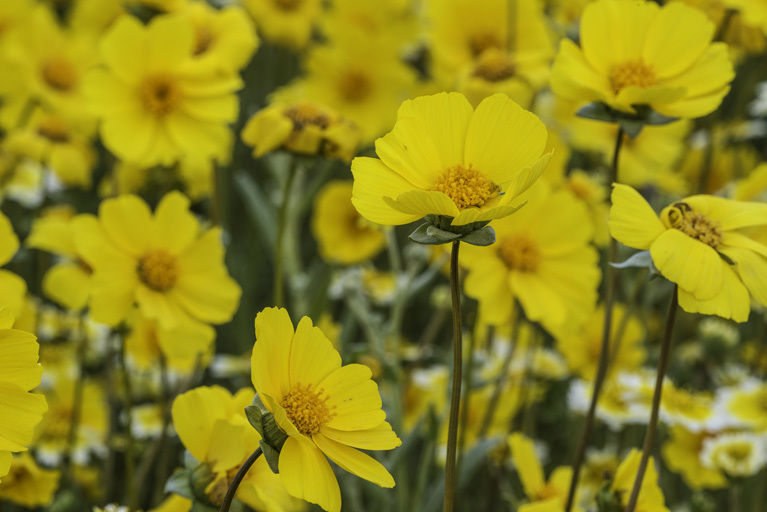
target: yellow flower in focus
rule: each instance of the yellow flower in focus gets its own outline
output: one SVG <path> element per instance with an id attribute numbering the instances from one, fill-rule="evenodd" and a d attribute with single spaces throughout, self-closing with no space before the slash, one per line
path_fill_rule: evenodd
<path id="1" fill-rule="evenodd" d="M 11 452 L 26 451 L 26 447 L 32 440 L 34 427 L 40 422 L 48 407 L 44 396 L 28 392 L 40 384 L 43 368 L 37 363 L 39 346 L 34 335 L 23 331 L 12 329 L 13 319 L 8 309 L 0 308 L 0 352 L 3 356 L 0 360 L 0 417 L 14 419 L 10 422 L 6 421 L 0 423 L 0 480 L 4 477 L 11 466 Z"/>
<path id="2" fill-rule="evenodd" d="M 524 196 L 528 202 L 514 216 L 498 220 L 493 225 L 496 232 L 497 241 L 491 248 L 468 246 L 464 248 L 462 263 L 468 271 L 465 286 L 467 295 L 480 301 L 480 311 L 487 322 L 496 325 L 503 324 L 511 318 L 513 301 L 518 300 L 527 318 L 540 324 L 552 334 L 561 335 L 577 330 L 592 312 L 596 304 L 600 273 L 597 263 L 599 253 L 590 245 L 593 229 L 586 206 L 566 190 L 551 191 L 546 183 L 540 182 Z"/>
<path id="3" fill-rule="evenodd" d="M 135 302 L 144 317 L 156 320 L 163 329 L 173 329 L 186 323 L 221 324 L 230 320 L 238 305 L 241 289 L 229 275 L 223 260 L 224 254 L 220 228 L 214 228 L 201 233 L 200 222 L 189 210 L 189 200 L 177 191 L 164 195 L 153 216 L 146 203 L 137 196 L 127 195 L 103 201 L 99 209 L 99 217 L 87 216 L 76 223 L 76 246 L 80 255 L 93 270 L 90 310 L 94 320 L 113 326 L 126 318 Z"/>
<path id="4" fill-rule="evenodd" d="M 9 271 L 0 268 L 0 308 L 7 308 L 10 314 L 17 315 L 21 313 L 25 296 L 27 289 L 26 282 L 19 276 Z M 14 231 L 10 220 L 0 211 L 0 267 L 11 261 L 19 247 L 19 241 Z"/>
<path id="5" fill-rule="evenodd" d="M 317 241 L 320 255 L 328 262 L 348 265 L 366 261 L 379 253 L 386 243 L 386 237 L 381 228 L 361 217 L 351 202 L 353 185 L 351 181 L 337 180 L 327 183 L 318 194 L 315 200 L 312 218 L 312 231 Z"/>
<path id="6" fill-rule="evenodd" d="M 254 148 L 253 155 L 258 158 L 281 147 L 289 151 L 306 155 L 318 155 L 350 161 L 356 152 L 360 142 L 360 132 L 354 124 L 326 107 L 307 101 L 299 101 L 291 104 L 275 103 L 261 110 L 249 119 L 241 134 L 243 142 Z"/>
<path id="7" fill-rule="evenodd" d="M 579 332 L 556 339 L 558 351 L 564 355 L 572 372 L 587 380 L 593 379 L 596 374 L 598 360 L 601 349 L 605 310 L 604 305 L 600 305 L 589 317 Z M 629 313 L 623 304 L 615 303 L 613 311 L 613 321 L 611 325 L 610 348 L 610 366 L 617 371 L 632 371 L 641 367 L 645 360 L 646 354 L 643 344 L 645 334 L 639 319 L 634 315 L 626 317 Z"/>
<path id="8" fill-rule="evenodd" d="M 381 487 L 393 487 L 396 483 L 382 464 L 356 449 L 389 450 L 402 444 L 387 422 L 377 385 L 371 379 L 371 369 L 357 363 L 341 367 L 341 357 L 321 331 L 313 325 L 308 317 L 303 317 L 295 330 L 285 309 L 267 308 L 258 314 L 255 321 L 256 337 L 252 358 L 252 381 L 264 405 L 272 412 L 278 425 L 288 436 L 279 455 L 279 472 L 283 485 L 290 494 L 320 506 L 330 512 L 339 512 L 341 508 L 341 495 L 338 483 L 326 456 L 346 470 Z"/>
<path id="9" fill-rule="evenodd" d="M 767 305 L 767 247 L 749 237 L 749 229 L 767 225 L 767 204 L 736 201 L 705 195 L 692 196 L 678 201 L 663 209 L 660 219 L 637 191 L 625 185 L 614 184 L 609 224 L 611 235 L 624 245 L 643 250 L 649 250 L 654 264 L 663 276 L 679 286 L 679 304 L 683 310 L 695 313 L 712 314 L 742 322 L 747 320 L 750 309 L 749 292 L 760 304 Z"/>
<path id="10" fill-rule="evenodd" d="M 86 79 L 89 99 L 101 120 L 100 133 L 104 145 L 120 158 L 139 165 L 172 164 L 184 155 L 202 159 L 215 157 L 220 158 L 228 151 L 231 135 L 227 124 L 236 120 L 238 113 L 238 100 L 234 92 L 243 86 L 241 81 L 235 74 L 218 74 L 206 69 L 194 60 L 195 38 L 194 29 L 189 21 L 178 15 L 158 15 L 148 26 L 144 26 L 136 19 L 127 15 L 121 17 L 110 29 L 101 41 L 100 49 L 105 68 L 92 71 Z"/>
<path id="11" fill-rule="evenodd" d="M 654 458 L 650 457 L 641 485 L 636 505 L 635 512 L 669 512 L 665 505 L 665 500 L 662 492 L 658 484 L 658 476 L 654 463 Z M 627 457 L 622 461 L 617 470 L 610 489 L 619 496 L 621 505 L 625 507 L 628 503 L 636 477 L 641 456 L 641 452 L 633 448 Z"/>
<path id="12" fill-rule="evenodd" d="M 677 2 L 660 7 L 654 2 L 626 0 L 600 0 L 586 6 L 580 24 L 580 47 L 567 38 L 562 40 L 552 68 L 552 89 L 559 95 L 581 103 L 599 101 L 616 110 L 631 114 L 636 113 L 635 105 L 648 106 L 659 113 L 670 117 L 693 118 L 704 116 L 717 108 L 728 91 L 734 72 L 725 43 L 711 43 L 715 30 L 714 24 L 700 11 Z"/>
<path id="13" fill-rule="evenodd" d="M 546 129 L 537 117 L 501 94 L 485 99 L 475 111 L 462 95 L 441 93 L 404 102 L 398 111 L 396 124 L 390 133 L 375 142 L 378 158 L 357 157 L 351 164 L 354 177 L 353 203 L 362 216 L 373 222 L 385 225 L 407 224 L 428 215 L 437 215 L 452 218 L 452 226 L 458 226 L 506 217 L 519 207 L 511 201 L 529 188 L 544 170 L 551 154 L 543 154 L 546 141 Z"/>
<path id="14" fill-rule="evenodd" d="M 312 30 L 318 20 L 322 8 L 320 0 L 240 0 L 256 22 L 259 32 L 267 41 L 296 50 L 300 50 L 306 46 L 312 34 Z"/>
<path id="15" fill-rule="evenodd" d="M 254 396 L 253 389 L 243 389 L 233 395 L 221 386 L 199 387 L 178 396 L 171 407 L 174 426 L 184 447 L 200 462 L 208 465 L 215 476 L 204 492 L 210 504 L 219 508 L 235 474 L 250 455 L 259 446 L 260 436 L 249 424 L 244 411 L 245 407 L 252 403 Z M 237 498 L 256 510 L 267 510 L 275 512 L 298 510 L 298 502 L 288 495 L 280 482 L 280 477 L 270 470 L 265 458 L 261 456 L 247 473 L 236 494 Z"/>
<path id="16" fill-rule="evenodd" d="M 560 466 L 554 470 L 547 481 L 544 477 L 543 468 L 537 454 L 532 440 L 519 433 L 513 433 L 508 438 L 508 442 L 511 449 L 512 459 L 529 502 L 522 505 L 518 508 L 518 512 L 526 512 L 545 511 L 552 512 L 563 509 L 566 502 L 572 476 L 572 468 L 568 466 Z M 575 504 L 571 510 L 578 511 L 583 510 Z"/>
<path id="17" fill-rule="evenodd" d="M 686 485 L 696 490 L 701 489 L 713 489 L 724 488 L 727 484 L 727 480 L 721 470 L 705 467 L 701 461 L 701 453 L 705 440 L 711 436 L 705 432 L 692 432 L 681 426 L 674 426 L 670 428 L 670 437 L 662 445 L 661 452 L 665 463 L 670 470 L 681 475 Z"/>
<path id="18" fill-rule="evenodd" d="M 755 475 L 761 471 L 767 464 L 767 444 L 763 435 L 749 432 L 736 432 L 722 434 L 715 437 L 704 439 L 701 460 L 706 467 L 722 471 L 732 478 L 743 478 Z"/>
<path id="19" fill-rule="evenodd" d="M 48 470 L 40 467 L 28 452 L 14 456 L 10 471 L 2 480 L 0 484 L 0 500 L 6 501 L 29 508 L 46 507 L 51 504 L 59 484 L 60 472 L 55 470 Z"/>

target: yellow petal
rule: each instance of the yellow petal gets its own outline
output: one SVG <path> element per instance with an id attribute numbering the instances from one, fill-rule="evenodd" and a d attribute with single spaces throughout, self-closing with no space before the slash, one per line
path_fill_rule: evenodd
<path id="1" fill-rule="evenodd" d="M 99 219 L 106 235 L 115 246 L 119 248 L 125 253 L 138 258 L 144 255 L 149 247 L 148 243 L 153 232 L 152 214 L 147 204 L 140 197 L 133 195 L 124 195 L 119 197 L 105 200 L 101 205 L 99 211 Z"/>
<path id="2" fill-rule="evenodd" d="M 645 42 L 642 54 L 645 62 L 653 63 L 655 73 L 658 78 L 666 78 L 683 72 L 707 50 L 714 33 L 715 27 L 703 11 L 693 8 L 681 3 L 669 3 L 662 8 L 654 18 L 651 25 L 641 35 Z M 627 33 L 620 39 L 630 39 Z"/>
<path id="3" fill-rule="evenodd" d="M 38 356 L 39 346 L 33 334 L 13 329 L 0 329 L 0 352 L 2 356 L 0 360 L 0 381 L 16 384 L 24 390 L 28 391 L 38 386 L 42 376 L 42 368 L 38 363 Z"/>
<path id="4" fill-rule="evenodd" d="M 377 155 L 387 167 L 409 182 L 415 187 L 427 190 L 433 187 L 436 177 L 445 170 L 436 146 L 424 121 L 415 117 L 401 117 L 397 121 L 392 131 L 383 137 L 376 140 L 375 146 Z"/>
<path id="5" fill-rule="evenodd" d="M 580 48 L 571 40 L 564 38 L 560 41 L 559 51 L 552 65 L 551 87 L 556 94 L 574 101 L 582 102 L 589 101 L 607 101 L 613 94 L 606 74 L 597 73 L 593 67 L 586 61 Z"/>
<path id="6" fill-rule="evenodd" d="M 456 217 L 459 215 L 459 211 L 454 202 L 442 192 L 422 190 L 411 190 L 401 194 L 395 198 L 385 196 L 383 199 L 385 203 L 393 209 L 404 214 L 412 215 L 420 218 L 430 214 Z"/>
<path id="7" fill-rule="evenodd" d="M 122 80 L 129 83 L 135 82 L 142 74 L 145 66 L 146 44 L 146 37 L 144 27 L 138 19 L 132 16 L 120 16 L 102 39 L 100 46 L 101 54 L 105 64 Z"/>
<path id="8" fill-rule="evenodd" d="M 734 268 L 749 291 L 754 298 L 763 305 L 767 306 L 767 258 L 750 250 L 742 248 L 731 248 L 722 250 L 735 264 Z"/>
<path id="9" fill-rule="evenodd" d="M 355 449 L 330 439 L 320 433 L 313 436 L 313 440 L 323 453 L 327 456 L 341 468 L 359 477 L 372 482 L 382 487 L 391 488 L 395 486 L 394 479 L 384 466 L 371 457 Z"/>
<path id="10" fill-rule="evenodd" d="M 729 47 L 723 43 L 714 43 L 706 48 L 706 52 L 688 69 L 678 76 L 669 78 L 663 82 L 665 86 L 686 89 L 686 98 L 696 98 L 705 95 L 715 95 L 720 101 L 728 87 L 726 87 L 732 80 L 734 76 L 733 68 L 729 56 Z M 676 107 L 671 104 L 671 108 Z"/>
<path id="11" fill-rule="evenodd" d="M 0 450 L 21 451 L 26 450 L 25 446 L 32 442 L 33 430 L 41 420 L 48 407 L 44 395 L 33 394 L 28 392 L 16 384 L 0 381 Z"/>
<path id="12" fill-rule="evenodd" d="M 156 72 L 165 72 L 176 69 L 185 63 L 191 57 L 194 41 L 193 27 L 189 22 L 178 16 L 169 15 L 155 17 L 148 26 L 147 39 L 147 52 L 145 56 L 149 70 Z"/>
<path id="13" fill-rule="evenodd" d="M 299 382 L 305 385 L 317 385 L 330 374 L 341 367 L 341 358 L 330 341 L 319 328 L 313 327 L 310 317 L 303 317 L 297 326 L 290 354 L 290 382 L 294 385 Z"/>
<path id="14" fill-rule="evenodd" d="M 457 226 L 469 224 L 475 222 L 486 221 L 503 218 L 513 213 L 523 206 L 524 204 L 510 203 L 496 205 L 486 209 L 474 208 L 467 208 L 461 211 L 452 221 L 451 225 Z"/>
<path id="15" fill-rule="evenodd" d="M 396 225 L 407 224 L 419 219 L 423 215 L 408 213 L 404 213 L 393 208 L 384 201 L 384 197 L 394 198 L 414 188 L 412 184 L 390 169 L 378 159 L 363 157 L 357 157 L 352 162 L 351 168 L 354 178 L 352 202 L 357 210 L 363 217 L 372 222 L 383 225 Z"/>
<path id="16" fill-rule="evenodd" d="M 211 387 L 203 386 L 191 390 L 178 396 L 174 401 L 171 409 L 174 427 L 185 448 L 199 461 L 207 461 L 210 449 L 215 422 L 227 415 L 226 406 L 227 397 L 231 401 L 231 395 L 223 388 L 216 386 Z"/>
<path id="17" fill-rule="evenodd" d="M 30 247 L 71 257 L 75 256 L 76 250 L 68 219 L 53 217 L 43 217 L 36 220 L 33 225 L 32 231 L 24 243 Z M 0 255 L 0 262 L 2 262 L 2 255 Z"/>
<path id="18" fill-rule="evenodd" d="M 0 451 L 0 482 L 2 481 L 2 477 L 6 476 L 9 472 L 12 461 L 12 453 L 8 451 Z"/>
<path id="19" fill-rule="evenodd" d="M 212 469 L 214 473 L 225 471 L 235 467 L 241 463 L 248 455 L 244 442 L 244 434 L 245 428 L 252 428 L 248 425 L 235 425 L 223 419 L 216 419 L 213 424 L 207 460 L 213 463 Z M 198 415 L 202 411 L 198 411 Z"/>
<path id="20" fill-rule="evenodd" d="M 514 433 L 509 436 L 508 440 L 511 449 L 512 459 L 527 496 L 534 499 L 545 486 L 544 476 L 542 467 L 535 450 L 534 444 L 530 439 L 519 433 Z"/>
<path id="21" fill-rule="evenodd" d="M 711 299 L 721 291 L 723 276 L 723 269 L 726 264 L 713 248 L 675 229 L 669 229 L 662 234 L 651 244 L 650 251 L 653 262 L 663 276 L 680 286 L 680 288 L 693 294 L 697 299 L 704 300 Z"/>
<path id="22" fill-rule="evenodd" d="M 4 265 L 13 258 L 19 247 L 19 241 L 13 229 L 13 227 L 10 221 L 5 215 L 0 212 L 0 266 Z"/>
<path id="23" fill-rule="evenodd" d="M 694 210 L 712 220 L 720 222 L 721 231 L 730 231 L 753 226 L 767 225 L 767 204 L 755 202 L 738 201 L 707 195 L 698 195 L 684 199 Z"/>
<path id="24" fill-rule="evenodd" d="M 386 415 L 381 409 L 382 404 L 377 384 L 371 380 L 371 371 L 366 365 L 352 364 L 343 367 L 332 373 L 319 384 L 319 388 L 324 388 L 325 392 L 328 397 L 327 405 L 333 409 L 336 414 L 326 426 L 341 430 L 360 430 L 377 428 L 385 419 Z"/>
<path id="25" fill-rule="evenodd" d="M 289 359 L 294 332 L 292 323 L 287 311 L 280 308 L 266 308 L 257 315 L 255 321 L 256 342 L 254 346 L 251 361 L 251 378 L 257 393 L 270 395 L 279 403 L 290 390 Z"/>
<path id="26" fill-rule="evenodd" d="M 90 275 L 80 264 L 68 262 L 65 262 L 52 266 L 45 275 L 43 281 L 43 291 L 50 298 L 65 307 L 76 311 L 85 307 L 87 303 L 90 293 Z"/>
<path id="27" fill-rule="evenodd" d="M 649 249 L 654 240 L 663 233 L 666 229 L 648 203 L 636 190 L 629 186 L 616 183 L 613 187 L 612 198 L 612 206 L 610 210 L 609 227 L 611 235 L 617 240 L 627 246 L 644 250 Z"/>
<path id="28" fill-rule="evenodd" d="M 17 316 L 21 314 L 24 302 L 24 298 L 27 290 L 26 283 L 20 276 L 6 270 L 0 269 L 0 304 L 8 308 L 13 316 Z"/>
<path id="29" fill-rule="evenodd" d="M 189 210 L 190 200 L 178 191 L 171 191 L 162 198 L 156 210 L 154 221 L 157 236 L 155 243 L 177 256 L 189 247 L 196 237 L 200 224 Z"/>
<path id="30" fill-rule="evenodd" d="M 279 473 L 283 484 L 289 494 L 309 502 L 317 504 L 329 512 L 341 512 L 341 495 L 337 480 L 327 460 L 321 451 L 312 445 L 298 441 L 291 437 L 285 443 L 279 457 Z"/>
<path id="31" fill-rule="evenodd" d="M 340 430 L 329 427 L 326 425 L 321 428 L 321 433 L 327 438 L 342 444 L 356 448 L 368 450 L 389 450 L 401 445 L 402 443 L 388 422 L 384 422 L 376 428 L 363 430 L 349 431 Z"/>

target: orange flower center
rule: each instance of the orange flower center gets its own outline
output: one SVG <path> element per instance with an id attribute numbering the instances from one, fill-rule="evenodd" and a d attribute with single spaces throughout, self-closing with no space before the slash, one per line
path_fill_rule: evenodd
<path id="1" fill-rule="evenodd" d="M 58 57 L 47 61 L 42 68 L 42 77 L 46 84 L 57 91 L 65 92 L 70 90 L 78 83 L 78 77 L 76 69 L 68 59 Z"/>
<path id="2" fill-rule="evenodd" d="M 280 10 L 288 12 L 296 10 L 301 4 L 303 0 L 273 0 L 275 7 Z"/>
<path id="3" fill-rule="evenodd" d="M 288 108 L 283 114 L 294 122 L 294 130 L 300 130 L 306 125 L 314 125 L 324 130 L 329 126 L 330 121 L 327 115 L 314 105 L 304 103 Z"/>
<path id="4" fill-rule="evenodd" d="M 153 290 L 159 292 L 167 292 L 175 286 L 178 278 L 178 263 L 176 257 L 164 250 L 160 249 L 148 253 L 140 259 L 137 269 L 140 281 Z"/>
<path id="5" fill-rule="evenodd" d="M 481 54 L 472 75 L 490 82 L 498 82 L 509 78 L 513 76 L 515 72 L 515 67 L 513 62 L 506 53 L 495 48 L 490 48 Z"/>
<path id="6" fill-rule="evenodd" d="M 619 64 L 614 67 L 610 75 L 610 82 L 613 93 L 618 94 L 624 87 L 635 86 L 642 88 L 646 88 L 657 85 L 658 81 L 652 66 L 645 63 L 641 60 L 630 60 Z"/>
<path id="7" fill-rule="evenodd" d="M 467 168 L 460 164 L 449 168 L 437 177 L 432 190 L 441 192 L 448 196 L 455 204 L 460 211 L 470 207 L 481 207 L 490 199 L 498 195 L 499 187 L 480 171 L 475 169 L 471 165 Z"/>
<path id="8" fill-rule="evenodd" d="M 170 75 L 164 74 L 158 74 L 147 77 L 139 87 L 139 97 L 146 111 L 159 117 L 163 117 L 176 109 L 180 103 L 182 95 L 178 84 L 175 78 Z"/>
<path id="9" fill-rule="evenodd" d="M 46 117 L 40 121 L 37 127 L 37 133 L 42 136 L 53 142 L 61 143 L 65 143 L 69 141 L 70 137 L 68 129 L 65 123 L 60 119 L 56 117 Z"/>
<path id="10" fill-rule="evenodd" d="M 488 32 L 480 32 L 471 35 L 467 41 L 469 49 L 474 56 L 479 56 L 486 50 L 490 48 L 503 48 L 500 39 L 496 34 Z"/>
<path id="11" fill-rule="evenodd" d="M 338 83 L 339 90 L 342 97 L 347 101 L 354 103 L 360 102 L 369 96 L 372 89 L 372 85 L 368 76 L 358 71 L 351 70 L 342 74 Z"/>
<path id="12" fill-rule="evenodd" d="M 522 235 L 520 236 L 511 236 L 504 239 L 500 244 L 497 250 L 500 258 L 510 270 L 516 270 L 524 272 L 532 272 L 536 270 L 540 262 L 540 251 L 537 244 L 527 236 Z"/>
<path id="13" fill-rule="evenodd" d="M 708 245 L 715 249 L 720 245 L 722 235 L 718 223 L 693 210 L 687 203 L 679 202 L 674 204 L 669 212 L 668 217 L 670 223 L 672 227 L 681 231 L 687 235 Z"/>
<path id="14" fill-rule="evenodd" d="M 299 381 L 282 400 L 281 405 L 285 410 L 288 418 L 298 431 L 305 435 L 310 436 L 319 432 L 322 426 L 332 420 L 336 413 L 326 402 L 330 399 L 326 394 L 323 399 L 324 389 L 314 390 L 312 384 L 302 385 Z"/>

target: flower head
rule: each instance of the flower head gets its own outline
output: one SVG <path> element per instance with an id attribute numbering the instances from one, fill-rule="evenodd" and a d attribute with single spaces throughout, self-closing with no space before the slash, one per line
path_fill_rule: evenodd
<path id="1" fill-rule="evenodd" d="M 58 488 L 60 472 L 56 470 L 49 470 L 40 467 L 28 452 L 14 456 L 9 473 L 5 476 L 0 484 L 0 500 L 8 501 L 29 508 L 44 507 L 50 505 Z"/>
<path id="2" fill-rule="evenodd" d="M 735 433 L 728 433 L 706 439 L 703 443 L 703 449 L 701 455 L 701 459 L 705 467 L 722 471 L 731 477 L 748 477 L 756 474 L 767 465 L 767 444 L 763 435 L 752 433 L 739 432 Z"/>

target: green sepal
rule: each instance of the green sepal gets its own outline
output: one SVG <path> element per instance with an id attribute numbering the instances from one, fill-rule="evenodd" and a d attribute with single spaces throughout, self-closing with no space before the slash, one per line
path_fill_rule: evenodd
<path id="1" fill-rule="evenodd" d="M 194 500 L 191 478 L 192 472 L 188 469 L 183 469 L 172 474 L 168 479 L 165 485 L 164 492 L 169 493 L 176 494 L 190 500 Z"/>
<path id="2" fill-rule="evenodd" d="M 638 105 L 634 106 L 635 114 L 623 112 L 612 108 L 602 102 L 592 102 L 579 109 L 576 114 L 577 116 L 589 119 L 618 124 L 627 135 L 632 138 L 636 138 L 640 133 L 644 126 L 655 126 L 668 124 L 678 120 L 678 118 L 670 117 L 660 114 L 647 105 Z"/>
<path id="3" fill-rule="evenodd" d="M 496 241 L 496 234 L 494 230 L 490 225 L 483 228 L 472 232 L 462 237 L 461 241 L 468 244 L 478 246 L 488 246 L 492 244 Z"/>
<path id="4" fill-rule="evenodd" d="M 623 507 L 620 500 L 620 496 L 611 489 L 611 482 L 604 483 L 598 492 L 595 499 L 598 512 L 623 512 Z"/>
<path id="5" fill-rule="evenodd" d="M 263 455 L 273 473 L 279 474 L 279 468 L 278 464 L 279 460 L 279 451 L 275 450 L 272 446 L 262 440 L 259 442 L 262 449 Z"/>
<path id="6" fill-rule="evenodd" d="M 245 408 L 246 417 L 250 423 L 262 437 L 262 443 L 268 444 L 278 455 L 288 437 L 277 424 L 273 414 L 264 406 L 259 396 L 256 394 L 252 405 Z"/>
<path id="7" fill-rule="evenodd" d="M 425 245 L 440 245 L 456 241 L 461 241 L 473 245 L 485 246 L 492 244 L 495 240 L 495 232 L 489 225 L 489 221 L 477 222 L 459 226 L 452 225 L 453 217 L 429 215 L 425 217 L 426 222 L 417 227 L 409 237 L 414 242 Z"/>
<path id="8" fill-rule="evenodd" d="M 214 481 L 216 476 L 212 471 L 209 465 L 205 463 L 200 463 L 195 467 L 187 470 L 189 473 L 189 480 L 193 502 L 201 502 L 208 505 L 212 505 L 206 491 L 209 485 Z"/>

